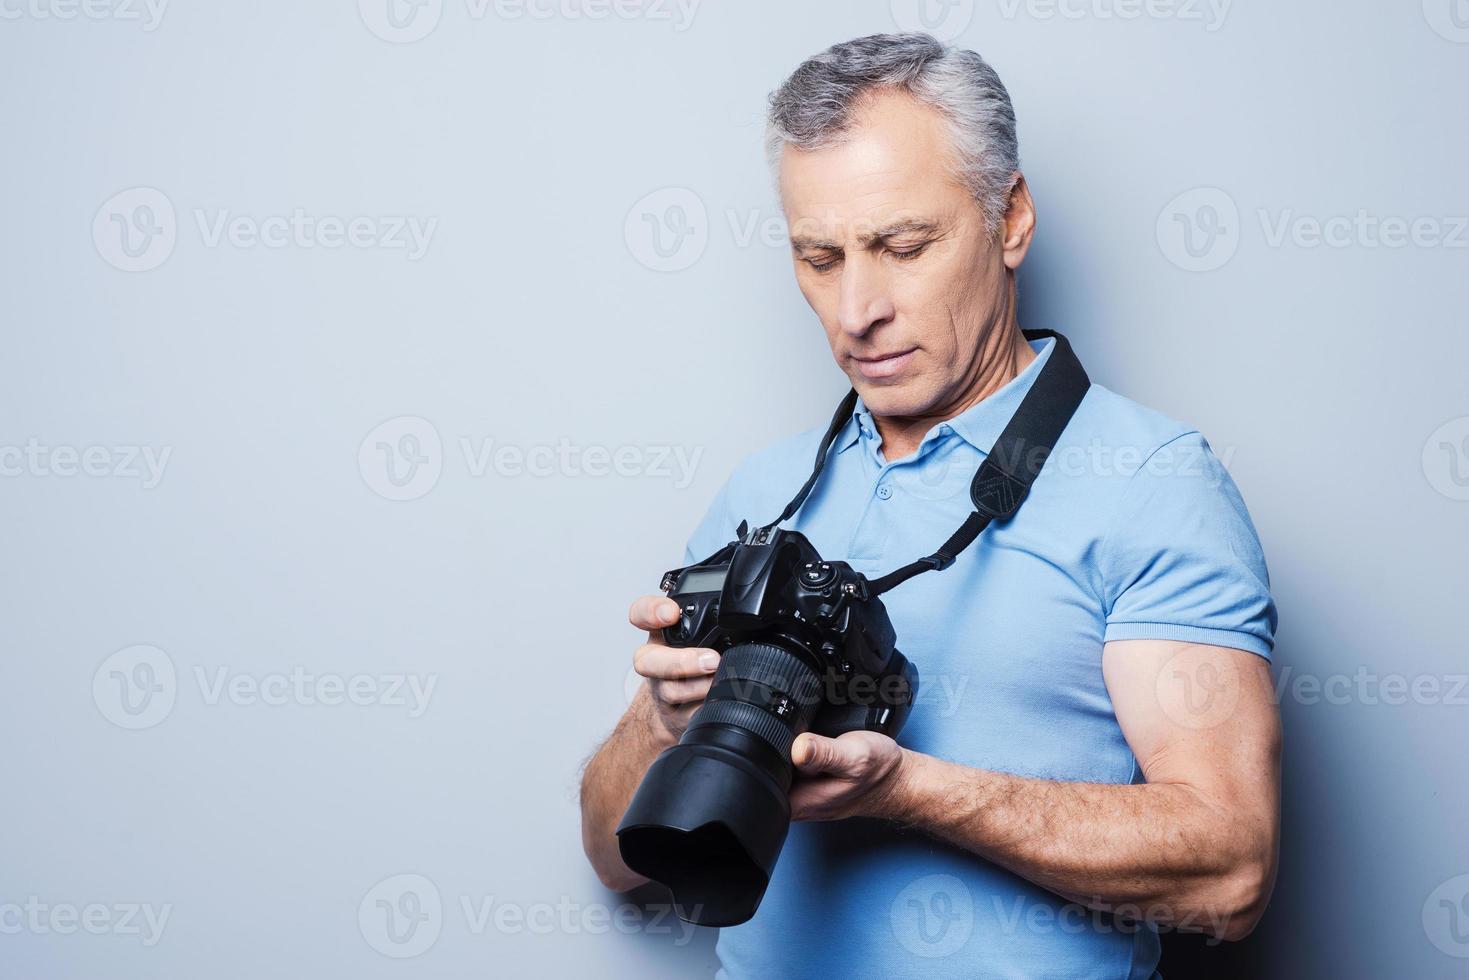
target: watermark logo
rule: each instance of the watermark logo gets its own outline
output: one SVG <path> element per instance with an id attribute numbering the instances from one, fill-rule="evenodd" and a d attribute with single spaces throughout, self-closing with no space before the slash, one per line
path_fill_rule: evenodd
<path id="1" fill-rule="evenodd" d="M 102 259 L 117 269 L 127 272 L 143 272 L 156 268 L 165 262 L 173 252 L 177 238 L 177 220 L 173 204 L 163 192 L 155 188 L 140 186 L 119 192 L 103 203 L 94 216 L 92 231 L 94 245 Z"/>
<path id="2" fill-rule="evenodd" d="M 425 876 L 410 873 L 391 876 L 374 885 L 363 897 L 358 908 L 358 923 L 361 934 L 370 947 L 381 954 L 393 958 L 410 958 L 418 956 L 429 950 L 438 940 L 443 924 L 443 911 L 440 893 L 434 883 Z"/>
<path id="3" fill-rule="evenodd" d="M 138 938 L 143 947 L 152 948 L 160 941 L 173 909 L 172 902 L 159 905 L 129 902 L 108 904 L 96 902 L 80 905 L 69 902 L 46 902 L 36 895 L 29 895 L 25 902 L 0 902 L 0 935 L 28 934 L 37 936 L 74 934 L 80 931 L 93 935 L 109 935 Z"/>
<path id="4" fill-rule="evenodd" d="M 1427 23 L 1438 34 L 1447 40 L 1457 43 L 1469 43 L 1469 0 L 1422 0 L 1422 10 Z"/>
<path id="5" fill-rule="evenodd" d="M 1086 902 L 1069 902 L 1057 905 L 1053 898 L 1037 898 L 1032 895 L 1017 894 L 1007 903 L 998 895 L 991 895 L 990 900 L 996 920 L 1005 934 L 1014 936 L 1022 931 L 1035 935 L 1065 934 L 1070 935 L 1092 934 L 1105 935 L 1118 933 L 1131 936 L 1143 931 L 1170 932 L 1207 932 L 1206 946 L 1218 945 L 1230 922 L 1230 914 L 1193 909 L 1182 911 L 1161 904 L 1144 906 L 1132 903 L 1112 904 L 1095 895 Z"/>
<path id="6" fill-rule="evenodd" d="M 1031 19 L 1046 21 L 1057 19 L 1072 21 L 1130 21 L 1144 19 L 1159 21 L 1165 20 L 1204 25 L 1205 32 L 1212 33 L 1223 27 L 1233 0 L 998 0 L 1003 19 L 1014 20 L 1022 12 Z"/>
<path id="7" fill-rule="evenodd" d="M 678 490 L 686 489 L 695 480 L 704 448 L 670 444 L 583 445 L 563 437 L 553 443 L 517 444 L 486 437 L 461 435 L 455 441 L 458 464 L 470 478 L 578 478 L 667 479 Z M 429 493 L 440 479 L 446 462 L 446 452 L 436 427 L 427 420 L 416 416 L 402 416 L 380 424 L 359 444 L 358 469 L 368 487 L 383 498 L 396 501 L 414 500 Z"/>
<path id="8" fill-rule="evenodd" d="M 691 267 L 704 253 L 709 237 L 709 222 L 704 202 L 694 191 L 680 186 L 656 190 L 639 199 L 628 212 L 624 224 L 624 236 L 627 247 L 636 260 L 648 269 L 660 272 L 677 272 Z"/>
<path id="9" fill-rule="evenodd" d="M 1422 922 L 1425 933 L 1432 944 L 1448 956 L 1459 958 L 1469 958 L 1469 874 L 1462 874 L 1447 880 L 1434 889 L 1425 902 L 1422 911 Z"/>
<path id="10" fill-rule="evenodd" d="M 926 32 L 943 41 L 953 41 L 965 31 L 971 22 L 974 10 L 973 0 L 891 0 L 890 7 L 893 22 L 901 32 Z"/>
<path id="11" fill-rule="evenodd" d="M 1165 257 L 1179 268 L 1193 272 L 1205 272 L 1220 268 L 1234 256 L 1240 241 L 1240 218 L 1237 206 L 1229 194 L 1217 187 L 1200 187 L 1183 192 L 1167 203 L 1157 218 L 1156 227 L 1157 242 Z"/>
<path id="12" fill-rule="evenodd" d="M 1230 661 L 1222 659 L 1204 659 L 1193 648 L 1186 648 L 1172 655 L 1163 665 L 1155 682 L 1155 695 L 1165 714 L 1178 725 L 1194 730 L 1210 729 L 1229 719 L 1237 708 L 1241 694 L 1241 680 L 1237 670 Z"/>
<path id="13" fill-rule="evenodd" d="M 1446 498 L 1461 501 L 1469 501 L 1469 415 L 1449 420 L 1435 430 L 1424 443 L 1421 460 L 1423 472 L 1433 489 Z"/>
<path id="14" fill-rule="evenodd" d="M 172 659 L 162 650 L 152 645 L 140 644 L 127 647 L 112 654 L 98 667 L 94 675 L 92 688 L 94 702 L 105 719 L 125 729 L 136 730 L 150 728 L 162 722 L 172 712 L 177 694 L 177 676 Z"/>
<path id="15" fill-rule="evenodd" d="M 415 42 L 424 38 L 436 28 L 442 15 L 443 0 L 358 0 L 359 13 L 364 24 L 371 33 L 385 41 L 398 44 Z"/>
<path id="16" fill-rule="evenodd" d="M 1395 673 L 1380 675 L 1365 666 L 1359 666 L 1354 674 L 1336 673 L 1324 677 L 1307 672 L 1297 674 L 1291 665 L 1285 665 L 1274 685 L 1276 704 L 1287 700 L 1307 707 L 1323 703 L 1330 705 L 1400 706 L 1409 704 L 1424 707 L 1432 706 L 1469 707 L 1469 673 L 1407 675 Z"/>
<path id="17" fill-rule="evenodd" d="M 429 493 L 438 482 L 443 469 L 443 448 L 439 433 L 431 422 L 416 416 L 401 416 L 382 423 L 368 434 L 359 446 L 358 457 L 359 470 L 366 485 L 380 496 L 392 501 L 407 501 L 417 499 Z"/>
<path id="18" fill-rule="evenodd" d="M 916 956 L 924 958 L 938 958 L 951 955 L 964 946 L 972 933 L 974 917 L 972 896 L 966 884 L 954 875 L 936 874 L 918 879 L 903 889 L 893 901 L 890 910 L 890 922 L 893 935 L 904 948 Z"/>
<path id="19" fill-rule="evenodd" d="M 1360 207 L 1354 214 L 1335 214 L 1324 216 L 1297 213 L 1294 209 L 1286 208 L 1273 215 L 1268 209 L 1260 208 L 1257 213 L 1266 245 L 1277 249 L 1289 245 L 1298 249 L 1330 248 L 1401 249 L 1409 246 L 1421 249 L 1469 249 L 1469 216 L 1441 216 L 1421 215 L 1410 218 L 1399 215 L 1379 215 Z"/>
<path id="20" fill-rule="evenodd" d="M 265 250 L 304 249 L 402 252 L 410 263 L 422 260 L 429 251 L 440 220 L 435 216 L 394 214 L 346 216 L 310 213 L 304 208 L 261 216 L 238 213 L 228 208 L 193 208 L 190 212 L 202 246 L 209 249 Z M 137 187 L 117 193 L 99 208 L 93 220 L 92 235 L 99 255 L 113 267 L 129 272 L 144 272 L 158 267 L 172 254 L 180 233 L 175 207 L 167 195 L 153 187 Z"/>
<path id="21" fill-rule="evenodd" d="M 152 32 L 159 26 L 170 0 L 0 0 L 0 20 L 74 21 L 80 18 L 95 22 L 109 20 L 121 22 L 139 22 L 144 32 Z"/>
<path id="22" fill-rule="evenodd" d="M 0 445 L 0 477 L 71 478 L 79 476 L 138 480 L 143 490 L 150 490 L 160 485 L 172 452 L 172 446 L 157 447 L 138 445 L 45 445 L 32 436 L 24 445 Z"/>
<path id="23" fill-rule="evenodd" d="M 471 22 L 480 22 L 493 16 L 497 21 L 602 21 L 610 19 L 671 23 L 676 34 L 691 27 L 700 0 L 463 0 L 461 14 Z M 436 30 L 444 12 L 444 0 L 357 0 L 362 22 L 372 34 L 385 41 L 396 44 L 412 43 L 423 39 Z"/>

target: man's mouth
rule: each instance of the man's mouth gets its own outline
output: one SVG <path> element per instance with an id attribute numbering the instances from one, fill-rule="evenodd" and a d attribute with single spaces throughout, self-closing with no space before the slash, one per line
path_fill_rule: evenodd
<path id="1" fill-rule="evenodd" d="M 851 357 L 864 378 L 871 380 L 887 379 L 895 376 L 903 370 L 911 359 L 917 348 L 911 348 L 906 350 L 869 357 Z"/>

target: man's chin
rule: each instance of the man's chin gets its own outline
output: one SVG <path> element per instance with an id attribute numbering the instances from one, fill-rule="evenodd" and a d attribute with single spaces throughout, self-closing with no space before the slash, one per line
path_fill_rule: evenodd
<path id="1" fill-rule="evenodd" d="M 931 394 L 925 391 L 915 390 L 915 386 L 903 384 L 875 384 L 865 381 L 855 385 L 864 405 L 874 415 L 886 417 L 915 417 L 927 414 L 933 400 Z"/>

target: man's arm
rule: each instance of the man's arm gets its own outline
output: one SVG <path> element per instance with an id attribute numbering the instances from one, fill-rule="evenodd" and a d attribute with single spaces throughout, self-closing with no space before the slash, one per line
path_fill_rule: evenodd
<path id="1" fill-rule="evenodd" d="M 628 618 L 634 627 L 649 631 L 648 642 L 636 649 L 633 666 L 646 680 L 614 730 L 585 766 L 581 784 L 582 837 L 584 849 L 600 880 L 611 890 L 626 891 L 649 880 L 628 868 L 621 858 L 615 831 L 648 767 L 662 750 L 676 743 L 708 692 L 719 654 L 705 648 L 670 648 L 662 643 L 660 629 L 678 620 L 679 605 L 665 596 L 646 596 L 634 602 Z"/>
<path id="2" fill-rule="evenodd" d="M 1147 780 L 1144 784 L 1114 785 L 1032 779 L 961 766 L 907 750 L 875 733 L 852 733 L 837 740 L 801 735 L 791 753 L 801 771 L 818 777 L 800 782 L 791 795 L 797 819 L 831 819 L 855 815 L 877 816 L 914 825 L 988 859 L 1072 901 L 1186 929 L 1200 929 L 1222 939 L 1240 939 L 1252 930 L 1268 901 L 1274 879 L 1278 842 L 1280 729 L 1267 660 L 1241 650 L 1163 640 L 1108 642 L 1103 651 L 1104 674 L 1117 718 Z"/>

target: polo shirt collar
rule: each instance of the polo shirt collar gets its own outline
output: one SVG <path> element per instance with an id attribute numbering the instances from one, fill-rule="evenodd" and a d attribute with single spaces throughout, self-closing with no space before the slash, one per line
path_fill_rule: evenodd
<path id="1" fill-rule="evenodd" d="M 998 390 L 957 416 L 935 426 L 925 438 L 925 443 L 942 435 L 945 429 L 951 430 L 984 454 L 988 454 L 1031 387 L 1055 345 L 1054 339 L 1047 338 L 1028 342 L 1037 356 L 1025 369 Z M 837 452 L 844 452 L 857 442 L 863 429 L 876 432 L 872 416 L 859 396 L 851 418 L 834 443 Z"/>

